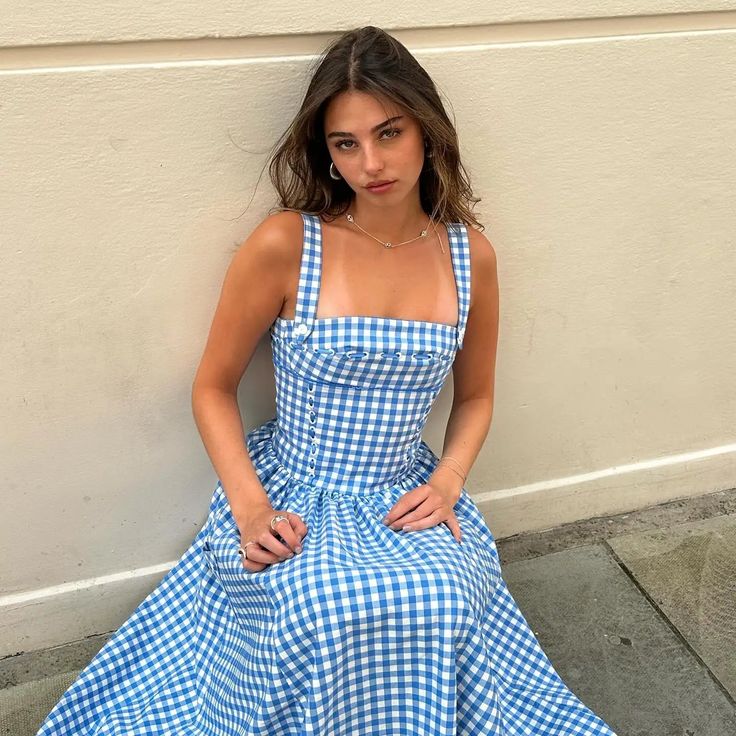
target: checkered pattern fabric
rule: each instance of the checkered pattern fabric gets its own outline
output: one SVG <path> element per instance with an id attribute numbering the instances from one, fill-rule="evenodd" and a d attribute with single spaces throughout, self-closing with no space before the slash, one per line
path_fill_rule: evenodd
<path id="1" fill-rule="evenodd" d="M 315 318 L 321 273 L 321 224 L 317 216 L 304 214 L 304 241 L 295 318 L 277 318 L 270 330 L 277 391 L 277 416 L 247 433 L 246 447 L 274 509 L 297 512 L 309 526 L 303 553 L 254 573 L 246 571 L 238 554 L 239 534 L 220 481 L 215 489 L 206 522 L 187 551 L 82 672 L 47 717 L 37 736 L 612 736 L 614 732 L 565 686 L 542 650 L 503 581 L 494 537 L 465 488 L 454 509 L 464 536 L 460 545 L 444 524 L 417 531 L 394 531 L 380 521 L 403 494 L 427 481 L 439 459 L 420 436 L 428 414 L 462 344 L 470 299 L 470 256 L 467 229 L 461 222 L 447 226 L 460 307 L 457 324 L 365 316 Z"/>

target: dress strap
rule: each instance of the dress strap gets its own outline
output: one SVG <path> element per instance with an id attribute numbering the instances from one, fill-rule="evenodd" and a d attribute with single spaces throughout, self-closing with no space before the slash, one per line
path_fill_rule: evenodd
<path id="1" fill-rule="evenodd" d="M 295 309 L 294 326 L 294 339 L 299 342 L 303 342 L 313 329 L 319 295 L 321 275 L 321 246 L 322 230 L 319 216 L 309 213 L 301 212 L 304 223 L 304 230 L 298 287 Z"/>
<path id="2" fill-rule="evenodd" d="M 456 337 L 458 350 L 462 348 L 470 304 L 470 246 L 467 227 L 463 222 L 447 223 L 447 229 L 453 267 L 456 283 L 459 307 L 459 317 L 456 329 Z"/>

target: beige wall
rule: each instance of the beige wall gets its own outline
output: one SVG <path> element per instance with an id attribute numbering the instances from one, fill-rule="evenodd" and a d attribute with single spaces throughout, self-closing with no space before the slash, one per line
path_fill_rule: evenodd
<path id="1" fill-rule="evenodd" d="M 501 319 L 494 425 L 467 484 L 497 537 L 735 485 L 736 261 L 733 202 L 736 172 L 736 3 L 626 2 L 427 3 L 384 4 L 202 3 L 35 3 L 27 7 L 0 2 L 0 230 L 2 387 L 0 558 L 0 656 L 115 629 L 187 547 L 204 521 L 216 480 L 190 414 L 190 388 L 229 257 L 274 202 L 266 174 L 255 191 L 265 154 L 296 109 L 304 89 L 307 65 L 337 31 L 367 23 L 381 25 L 405 42 L 435 78 L 455 115 L 465 160 L 481 200 L 479 212 L 500 257 Z M 265 338 L 240 388 L 247 429 L 274 415 L 269 345 Z M 439 452 L 452 393 L 450 378 L 434 411 L 424 438 Z"/>

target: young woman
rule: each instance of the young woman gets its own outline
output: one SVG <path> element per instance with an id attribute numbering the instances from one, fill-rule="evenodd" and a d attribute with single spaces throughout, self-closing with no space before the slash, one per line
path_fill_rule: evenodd
<path id="1" fill-rule="evenodd" d="M 193 388 L 193 414 L 218 478 L 207 521 L 187 552 L 95 657 L 48 716 L 40 735 L 354 736 L 414 734 L 425 736 L 610 735 L 612 730 L 567 689 L 544 654 L 503 581 L 493 535 L 463 485 L 487 435 L 492 415 L 499 304 L 495 252 L 471 212 L 474 199 L 460 160 L 457 136 L 430 77 L 402 45 L 375 26 L 344 33 L 321 57 L 299 111 L 271 160 L 271 173 L 281 204 L 252 231 L 231 261 Z M 276 379 L 276 416 L 244 435 L 236 394 L 239 383 L 264 332 L 269 331 Z M 425 421 L 451 369 L 453 373 L 453 402 L 441 458 L 420 438 Z"/>

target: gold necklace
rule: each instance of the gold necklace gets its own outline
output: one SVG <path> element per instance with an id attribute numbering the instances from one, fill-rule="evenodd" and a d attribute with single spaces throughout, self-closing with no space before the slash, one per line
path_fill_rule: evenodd
<path id="1" fill-rule="evenodd" d="M 409 240 L 394 244 L 390 242 L 385 242 L 377 238 L 369 233 L 358 224 L 350 213 L 346 213 L 346 219 L 352 223 L 361 230 L 361 231 L 387 248 L 393 248 L 416 241 L 420 238 L 424 238 L 427 237 L 429 224 L 432 222 L 431 217 L 428 220 L 427 226 L 422 230 L 418 236 Z M 436 226 L 432 223 L 434 229 L 441 247 L 442 253 L 446 253 L 445 252 L 442 242 L 437 233 Z"/>

